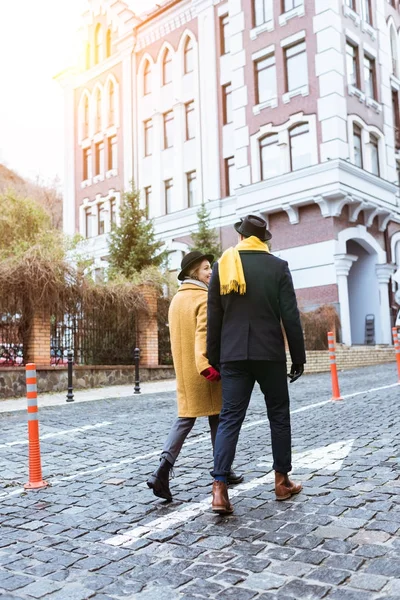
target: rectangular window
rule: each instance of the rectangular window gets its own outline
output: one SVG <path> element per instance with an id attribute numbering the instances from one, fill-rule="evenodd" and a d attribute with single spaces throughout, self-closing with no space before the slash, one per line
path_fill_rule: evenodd
<path id="1" fill-rule="evenodd" d="M 169 111 L 166 113 L 164 113 L 163 118 L 164 140 L 164 149 L 171 148 L 173 145 L 173 138 L 174 118 L 173 111 Z"/>
<path id="2" fill-rule="evenodd" d="M 112 136 L 108 138 L 108 170 L 116 170 L 117 168 L 117 136 Z"/>
<path id="3" fill-rule="evenodd" d="M 153 128 L 152 119 L 147 119 L 149 120 L 144 121 L 144 155 L 149 157 L 152 153 L 153 130 Z"/>
<path id="4" fill-rule="evenodd" d="M 277 133 L 271 134 L 261 139 L 259 143 L 260 150 L 261 172 L 261 179 L 264 180 L 277 176 L 281 173 L 281 163 L 278 145 L 279 137 Z"/>
<path id="5" fill-rule="evenodd" d="M 306 49 L 306 43 L 304 41 L 285 49 L 286 80 L 286 91 L 289 92 L 300 88 L 308 84 L 307 56 Z"/>
<path id="6" fill-rule="evenodd" d="M 255 62 L 256 88 L 256 103 L 259 104 L 267 101 L 277 96 L 276 67 L 275 55 L 272 54 Z"/>
<path id="7" fill-rule="evenodd" d="M 185 139 L 190 140 L 195 138 L 196 127 L 195 118 L 195 112 L 194 101 L 185 104 L 185 121 L 186 135 Z"/>
<path id="8" fill-rule="evenodd" d="M 103 173 L 104 171 L 104 142 L 100 142 L 95 145 L 95 175 L 99 175 Z"/>
<path id="9" fill-rule="evenodd" d="M 220 18 L 220 51 L 221 55 L 228 54 L 230 50 L 229 29 L 229 15 L 225 15 Z"/>
<path id="10" fill-rule="evenodd" d="M 235 187 L 235 174 L 236 176 L 234 157 L 230 157 L 225 159 L 225 175 L 226 195 L 229 196 L 233 195 Z"/>
<path id="11" fill-rule="evenodd" d="M 173 183 L 173 179 L 169 179 L 164 181 L 165 191 L 165 214 L 168 214 L 172 212 L 172 201 Z"/>
<path id="12" fill-rule="evenodd" d="M 371 134 L 370 136 L 371 168 L 371 172 L 376 175 L 378 176 L 380 175 L 379 160 L 379 142 L 377 137 Z"/>
<path id="13" fill-rule="evenodd" d="M 273 0 L 253 0 L 253 16 L 254 26 L 258 27 L 264 24 L 273 19 Z"/>
<path id="14" fill-rule="evenodd" d="M 116 200 L 114 197 L 110 199 L 110 224 L 112 230 L 116 225 L 117 221 L 116 204 Z"/>
<path id="15" fill-rule="evenodd" d="M 283 0 L 282 3 L 283 12 L 287 12 L 296 8 L 300 7 L 304 5 L 304 0 Z"/>
<path id="16" fill-rule="evenodd" d="M 231 83 L 222 86 L 223 100 L 223 124 L 225 125 L 233 122 L 232 99 L 232 87 Z"/>
<path id="17" fill-rule="evenodd" d="M 359 64 L 359 54 L 358 47 L 353 45 L 349 42 L 346 42 L 346 59 L 347 71 L 348 83 L 359 89 L 360 87 Z"/>
<path id="18" fill-rule="evenodd" d="M 364 69 L 365 91 L 366 95 L 371 98 L 376 99 L 376 81 L 375 60 L 364 54 Z"/>
<path id="19" fill-rule="evenodd" d="M 98 235 L 101 235 L 105 233 L 105 211 L 104 204 L 102 203 L 98 205 Z"/>
<path id="20" fill-rule="evenodd" d="M 191 207 L 195 206 L 196 202 L 196 171 L 192 171 L 187 173 L 187 190 L 188 206 Z"/>
<path id="21" fill-rule="evenodd" d="M 92 175 L 92 161 L 91 148 L 85 148 L 83 151 L 83 181 L 85 181 L 91 179 Z"/>
<path id="22" fill-rule="evenodd" d="M 357 167 L 363 168 L 362 142 L 362 134 L 361 129 L 358 125 L 354 124 L 353 127 L 353 140 L 354 158 L 354 162 Z"/>
<path id="23" fill-rule="evenodd" d="M 399 100 L 399 95 L 397 90 L 392 90 L 392 97 L 393 119 L 393 123 L 395 139 L 395 148 L 397 152 L 400 148 L 400 123 Z"/>
<path id="24" fill-rule="evenodd" d="M 356 0 L 345 0 L 345 4 L 354 11 L 356 11 Z"/>
<path id="25" fill-rule="evenodd" d="M 144 189 L 145 195 L 145 207 L 147 219 L 149 216 L 150 212 L 151 198 L 152 192 L 152 188 L 153 187 L 149 186 Z"/>
<path id="26" fill-rule="evenodd" d="M 368 24 L 372 25 L 372 11 L 371 0 L 362 0 L 362 10 L 363 18 Z"/>
<path id="27" fill-rule="evenodd" d="M 93 220 L 92 207 L 89 207 L 85 209 L 85 234 L 86 238 L 90 238 L 94 236 L 93 227 Z"/>

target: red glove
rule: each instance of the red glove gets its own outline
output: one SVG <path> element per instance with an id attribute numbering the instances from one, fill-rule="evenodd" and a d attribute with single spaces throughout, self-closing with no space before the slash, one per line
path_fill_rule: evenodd
<path id="1" fill-rule="evenodd" d="M 208 381 L 215 382 L 220 380 L 221 378 L 220 374 L 215 368 L 211 366 L 211 367 L 201 372 L 201 375 L 205 377 Z"/>

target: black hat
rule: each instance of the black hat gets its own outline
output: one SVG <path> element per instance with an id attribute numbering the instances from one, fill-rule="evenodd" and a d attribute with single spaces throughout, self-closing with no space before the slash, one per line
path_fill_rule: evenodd
<path id="1" fill-rule="evenodd" d="M 195 263 L 201 260 L 208 260 L 211 264 L 214 260 L 214 256 L 209 254 L 204 254 L 199 251 L 192 251 L 184 256 L 181 262 L 181 271 L 178 275 L 178 279 L 182 281 L 184 280 L 188 269 Z"/>
<path id="2" fill-rule="evenodd" d="M 267 241 L 271 239 L 272 235 L 267 229 L 267 225 L 266 221 L 262 218 L 258 216 L 252 215 L 248 215 L 233 225 L 237 232 L 246 237 L 256 236 L 262 241 Z"/>

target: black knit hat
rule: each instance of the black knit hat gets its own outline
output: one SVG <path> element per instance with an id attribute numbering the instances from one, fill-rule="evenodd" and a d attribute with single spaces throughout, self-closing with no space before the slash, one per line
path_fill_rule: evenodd
<path id="1" fill-rule="evenodd" d="M 178 278 L 181 282 L 185 279 L 188 269 L 195 263 L 202 260 L 208 260 L 211 264 L 214 260 L 214 256 L 209 254 L 206 255 L 201 253 L 200 251 L 192 251 L 184 256 L 181 262 L 181 271 L 178 275 Z"/>
<path id="2" fill-rule="evenodd" d="M 262 218 L 258 216 L 252 215 L 248 215 L 233 225 L 237 232 L 246 237 L 256 236 L 262 241 L 267 241 L 271 239 L 272 235 L 267 229 L 267 225 L 266 221 Z"/>

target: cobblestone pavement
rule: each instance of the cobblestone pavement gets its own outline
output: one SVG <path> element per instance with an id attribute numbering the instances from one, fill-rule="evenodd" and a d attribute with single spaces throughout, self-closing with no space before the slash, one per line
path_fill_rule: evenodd
<path id="1" fill-rule="evenodd" d="M 329 374 L 305 376 L 291 386 L 294 478 L 303 480 L 304 492 L 288 501 L 277 503 L 273 495 L 269 432 L 264 403 L 256 388 L 239 442 L 235 468 L 245 474 L 245 483 L 230 489 L 236 513 L 228 517 L 214 516 L 210 510 L 211 445 L 204 418 L 198 421 L 179 459 L 171 485 L 175 500 L 169 504 L 155 498 L 145 484 L 148 474 L 156 467 L 158 454 L 175 415 L 175 398 L 173 392 L 42 408 L 40 418 L 43 476 L 52 484 L 49 488 L 27 493 L 21 487 L 27 478 L 26 413 L 20 412 L 0 414 L 0 594 L 1 600 L 43 598 L 66 600 L 138 598 L 142 600 L 190 600 L 208 598 L 239 600 L 305 599 L 354 600 L 400 599 L 400 471 L 399 463 L 400 427 L 400 387 L 394 386 L 348 397 L 342 402 L 328 402 L 331 394 Z M 346 396 L 397 382 L 395 364 L 340 373 L 341 391 Z"/>

